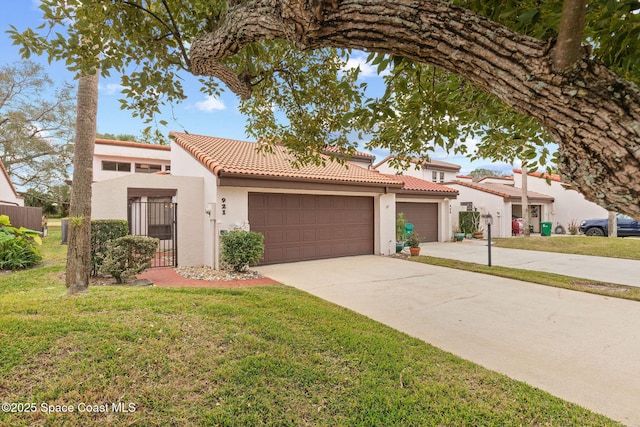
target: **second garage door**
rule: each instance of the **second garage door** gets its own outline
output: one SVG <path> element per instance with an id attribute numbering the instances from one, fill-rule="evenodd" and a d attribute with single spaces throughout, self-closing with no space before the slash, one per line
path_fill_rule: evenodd
<path id="1" fill-rule="evenodd" d="M 374 250 L 374 218 L 373 197 L 334 196 L 291 194 L 249 193 L 248 207 L 251 230 L 263 233 L 265 238 L 265 252 L 262 264 L 268 264 L 355 255 L 372 254 Z"/>
<path id="2" fill-rule="evenodd" d="M 396 213 L 404 212 L 404 216 L 407 221 L 408 222 L 414 225 L 414 231 L 419 234 L 422 242 L 429 242 L 438 241 L 438 203 L 421 203 L 399 202 L 396 205 Z"/>

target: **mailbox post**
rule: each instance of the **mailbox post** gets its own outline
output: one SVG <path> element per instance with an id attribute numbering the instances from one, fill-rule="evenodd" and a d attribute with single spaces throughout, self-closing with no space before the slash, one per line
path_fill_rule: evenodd
<path id="1" fill-rule="evenodd" d="M 488 234 L 488 266 L 490 267 L 492 266 L 491 257 L 491 232 L 492 220 L 492 216 L 489 212 L 487 215 L 483 215 L 486 221 L 487 228 Z"/>

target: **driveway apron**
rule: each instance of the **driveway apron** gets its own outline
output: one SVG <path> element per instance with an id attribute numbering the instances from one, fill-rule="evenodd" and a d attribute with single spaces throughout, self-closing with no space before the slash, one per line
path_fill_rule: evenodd
<path id="1" fill-rule="evenodd" d="M 519 281 L 373 255 L 256 267 L 264 275 L 355 311 L 461 357 L 539 388 L 631 426 L 640 426 L 640 303 L 527 283 Z"/>

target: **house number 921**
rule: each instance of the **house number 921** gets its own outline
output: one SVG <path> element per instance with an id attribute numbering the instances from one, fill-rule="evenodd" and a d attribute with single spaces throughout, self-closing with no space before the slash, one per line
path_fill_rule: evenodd
<path id="1" fill-rule="evenodd" d="M 226 207 L 227 209 L 226 202 L 226 198 L 222 198 L 221 201 L 221 209 L 222 215 L 226 215 Z"/>

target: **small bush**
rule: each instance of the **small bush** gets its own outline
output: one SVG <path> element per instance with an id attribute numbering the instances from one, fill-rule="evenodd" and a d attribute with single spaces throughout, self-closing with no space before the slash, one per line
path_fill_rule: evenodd
<path id="1" fill-rule="evenodd" d="M 568 230 L 570 235 L 577 235 L 579 231 L 579 224 L 577 220 L 576 219 L 572 219 L 569 223 L 568 226 Z"/>
<path id="2" fill-rule="evenodd" d="M 36 244 L 41 244 L 40 233 L 36 231 L 27 229 L 23 227 L 17 228 L 12 226 L 8 216 L 4 215 L 0 215 L 0 270 L 6 269 L 13 270 L 27 268 L 36 265 L 42 261 L 42 257 L 36 248 Z"/>
<path id="3" fill-rule="evenodd" d="M 234 230 L 222 235 L 221 239 L 222 243 L 222 261 L 226 263 L 236 271 L 243 271 L 247 269 L 249 265 L 253 265 L 257 264 L 263 255 L 264 251 L 264 236 L 260 233 L 248 231 Z"/>
<path id="4" fill-rule="evenodd" d="M 104 274 L 109 274 L 116 279 L 116 283 L 121 284 L 128 278 L 143 271 L 151 266 L 151 261 L 155 255 L 159 243 L 158 239 L 141 236 L 133 236 L 129 235 L 115 239 L 107 243 L 106 255 L 103 260 L 100 272 Z"/>
<path id="5" fill-rule="evenodd" d="M 107 252 L 107 244 L 111 241 L 118 238 L 126 236 L 129 234 L 129 229 L 127 221 L 123 220 L 93 220 L 91 223 L 91 255 L 92 275 L 96 276 L 100 270 Z"/>
<path id="6" fill-rule="evenodd" d="M 406 240 L 407 247 L 408 246 L 412 248 L 415 248 L 420 246 L 420 242 L 421 238 L 416 232 L 412 232 L 414 233 L 409 234 Z"/>

